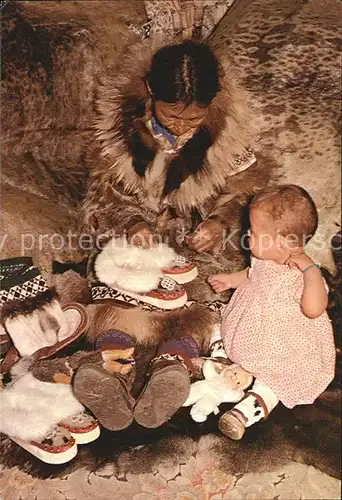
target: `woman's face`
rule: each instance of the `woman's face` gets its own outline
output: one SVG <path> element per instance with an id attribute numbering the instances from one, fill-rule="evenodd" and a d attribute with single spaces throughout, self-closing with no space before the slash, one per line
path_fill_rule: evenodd
<path id="1" fill-rule="evenodd" d="M 198 128 L 202 123 L 206 115 L 207 109 L 206 107 L 202 107 L 197 104 L 191 104 L 186 106 L 182 103 L 169 103 L 162 101 L 154 101 L 154 107 L 155 115 L 161 125 L 170 131 L 174 136 L 180 136 L 190 131 Z"/>

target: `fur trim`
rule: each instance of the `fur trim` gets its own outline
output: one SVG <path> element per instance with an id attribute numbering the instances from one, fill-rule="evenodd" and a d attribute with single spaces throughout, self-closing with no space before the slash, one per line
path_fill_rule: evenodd
<path id="1" fill-rule="evenodd" d="M 9 300 L 2 306 L 1 311 L 1 320 L 2 324 L 6 319 L 11 319 L 19 315 L 26 315 L 31 313 L 37 309 L 41 308 L 51 303 L 58 298 L 57 291 L 53 288 L 48 289 L 31 297 L 28 297 L 23 300 Z"/>
<path id="2" fill-rule="evenodd" d="M 17 379 L 29 372 L 31 367 L 33 366 L 36 361 L 35 356 L 27 356 L 19 359 L 19 361 L 11 368 L 10 373 L 12 377 L 12 380 Z"/>
<path id="3" fill-rule="evenodd" d="M 158 286 L 160 279 L 163 275 L 161 271 L 162 267 L 169 267 L 176 256 L 176 252 L 163 243 L 154 248 L 144 249 L 128 245 L 124 238 L 117 238 L 109 241 L 96 258 L 94 264 L 95 275 L 101 282 L 111 287 L 118 287 L 131 292 L 143 293 L 154 289 Z"/>
<path id="4" fill-rule="evenodd" d="M 13 383 L 5 388 L 0 394 L 0 404 L 1 408 L 0 417 L 0 431 L 10 436 L 24 440 L 40 440 L 57 424 L 63 420 L 76 414 L 83 411 L 84 407 L 78 401 L 73 394 L 71 386 L 64 384 L 57 384 L 42 382 L 34 378 L 31 373 L 26 373 Z"/>
<path id="5" fill-rule="evenodd" d="M 41 349 L 48 346 L 52 346 L 58 342 L 63 340 L 70 335 L 70 328 L 67 323 L 66 318 L 58 300 L 54 300 L 51 302 L 41 302 L 41 306 L 30 313 L 13 315 L 5 320 L 4 325 L 16 348 L 21 356 L 28 356 Z"/>
<path id="6" fill-rule="evenodd" d="M 128 309 L 124 309 L 111 304 L 92 304 L 87 307 L 87 312 L 90 320 L 90 324 L 87 334 L 89 341 L 95 343 L 97 337 L 113 328 L 120 330 L 130 335 L 138 345 L 157 345 L 163 340 L 188 336 L 194 338 L 202 351 L 206 352 L 209 347 L 210 337 L 213 326 L 219 319 L 218 315 L 202 305 L 194 305 L 188 309 L 160 313 L 158 312 L 149 312 L 138 308 Z"/>
<path id="7" fill-rule="evenodd" d="M 72 270 L 69 270 L 60 275 L 53 275 L 52 278 L 53 282 L 60 297 L 60 302 L 62 306 L 69 303 L 74 302 L 80 302 L 78 303 L 88 304 L 92 302 L 90 287 L 89 283 L 87 279 L 79 276 L 79 274 Z"/>

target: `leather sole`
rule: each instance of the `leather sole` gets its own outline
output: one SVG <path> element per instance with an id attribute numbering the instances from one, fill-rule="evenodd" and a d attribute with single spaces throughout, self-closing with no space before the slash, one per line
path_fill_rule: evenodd
<path id="1" fill-rule="evenodd" d="M 142 426 L 148 428 L 157 428 L 163 424 L 175 414 L 177 410 L 181 407 L 188 397 L 190 392 L 190 378 L 188 372 L 183 366 L 179 364 L 165 367 L 155 371 L 151 376 L 139 398 L 134 408 L 134 417 L 137 423 Z"/>
<path id="2" fill-rule="evenodd" d="M 69 446 L 65 446 L 62 451 L 47 451 L 41 448 L 38 443 L 36 443 L 33 441 L 25 441 L 15 438 L 11 438 L 11 440 L 36 457 L 40 460 L 46 463 L 55 465 L 67 463 L 71 460 L 77 455 L 78 449 L 77 445 L 73 438 Z"/>
<path id="3" fill-rule="evenodd" d="M 98 366 L 90 364 L 83 364 L 77 371 L 73 380 L 73 386 L 74 392 L 78 400 L 94 414 L 104 428 L 109 430 L 116 431 L 127 428 L 133 421 L 133 409 L 134 399 L 128 392 L 124 384 L 118 377 Z"/>

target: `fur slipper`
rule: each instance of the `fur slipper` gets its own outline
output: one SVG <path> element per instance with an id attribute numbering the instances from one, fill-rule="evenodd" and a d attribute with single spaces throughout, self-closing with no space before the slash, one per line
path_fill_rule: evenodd
<path id="1" fill-rule="evenodd" d="M 77 455 L 78 448 L 75 440 L 67 430 L 56 425 L 52 430 L 47 433 L 40 441 L 27 441 L 11 437 L 11 440 L 36 457 L 43 462 L 54 465 L 67 463 Z"/>
<path id="2" fill-rule="evenodd" d="M 65 463 L 74 458 L 77 452 L 77 446 L 76 439 L 67 428 L 70 418 L 83 412 L 85 407 L 76 399 L 69 385 L 42 382 L 34 378 L 31 373 L 21 373 L 19 369 L 25 370 L 27 360 L 23 359 L 20 363 L 21 367 L 17 366 L 13 373 L 14 379 L 0 393 L 0 431 L 9 436 L 12 440 L 30 453 L 46 463 L 55 464 Z M 91 436 L 95 440 L 95 428 L 91 429 L 89 420 L 87 426 L 83 425 L 83 429 L 86 433 L 94 430 Z M 62 421 L 62 426 L 58 425 Z"/>
<path id="3" fill-rule="evenodd" d="M 101 282 L 111 287 L 119 287 L 134 292 L 143 293 L 149 291 L 158 286 L 159 279 L 164 275 L 169 276 L 180 284 L 186 283 L 195 279 L 198 274 L 197 267 L 187 259 L 177 254 L 173 249 L 162 243 L 152 248 L 145 249 L 132 246 L 128 244 L 124 238 L 113 238 L 105 245 L 94 261 L 94 270 L 97 277 Z"/>
<path id="4" fill-rule="evenodd" d="M 78 303 L 71 303 L 63 306 L 62 308 L 61 325 L 58 334 L 58 342 L 52 346 L 42 348 L 34 353 L 33 356 L 36 359 L 43 359 L 51 356 L 78 339 L 86 330 L 89 324 L 86 310 L 84 306 Z"/>
<path id="5" fill-rule="evenodd" d="M 113 238 L 106 244 L 96 258 L 94 264 L 94 271 L 99 281 L 110 287 L 117 288 L 117 287 L 137 293 L 145 293 L 157 287 L 163 274 L 160 270 L 164 267 L 171 266 L 176 254 L 172 249 L 164 245 L 149 249 L 143 249 L 129 245 L 124 238 Z"/>
<path id="6" fill-rule="evenodd" d="M 172 275 L 174 263 L 180 268 L 184 265 L 182 269 L 190 275 L 193 270 L 189 268 L 187 261 L 179 260 L 174 250 L 163 244 L 147 249 L 138 248 L 128 244 L 124 238 L 114 238 L 105 244 L 100 253 L 90 259 L 89 272 L 92 277 L 92 300 L 99 300 L 110 299 L 133 306 L 145 304 L 161 309 L 170 310 L 182 307 L 187 303 L 187 295 L 184 289 L 175 281 L 163 273 L 163 269 L 167 269 Z"/>
<path id="7" fill-rule="evenodd" d="M 58 322 L 59 328 L 57 332 L 57 341 L 52 345 L 45 345 L 43 340 L 41 343 L 43 346 L 34 352 L 30 353 L 30 357 L 36 360 L 48 358 L 64 348 L 79 338 L 86 330 L 88 326 L 88 317 L 85 307 L 77 303 L 73 303 L 63 306 L 54 319 Z M 20 354 L 13 344 L 4 357 L 0 367 L 0 373 L 7 373 L 11 368 L 20 358 Z M 25 331 L 28 335 L 20 341 L 20 345 L 26 342 L 30 344 L 29 333 L 31 331 L 30 318 L 24 317 L 16 320 L 22 323 L 23 328 L 27 326 Z"/>
<path id="8" fill-rule="evenodd" d="M 25 441 L 35 441 L 40 442 L 52 428 L 63 420 L 83 412 L 84 408 L 74 395 L 70 385 L 42 382 L 34 378 L 31 373 L 26 373 L 16 378 L 0 392 L 0 431 L 12 438 L 13 437 Z"/>
<path id="9" fill-rule="evenodd" d="M 198 269 L 195 264 L 193 264 L 190 260 L 185 257 L 180 255 L 176 255 L 175 259 L 174 259 L 171 267 L 164 267 L 162 270 L 163 274 L 171 278 L 180 284 L 185 284 L 194 280 L 198 275 Z"/>
<path id="10" fill-rule="evenodd" d="M 66 346 L 82 334 L 87 327 L 87 314 L 85 308 L 79 304 L 74 303 L 61 307 L 57 293 L 53 288 L 49 288 L 45 280 L 38 269 L 34 266 L 31 258 L 27 257 L 0 260 L 0 312 L 2 328 L 0 332 L 1 354 L 4 358 L 1 364 L 1 372 L 3 373 L 9 370 L 17 358 L 35 355 L 36 359 L 50 356 Z"/>

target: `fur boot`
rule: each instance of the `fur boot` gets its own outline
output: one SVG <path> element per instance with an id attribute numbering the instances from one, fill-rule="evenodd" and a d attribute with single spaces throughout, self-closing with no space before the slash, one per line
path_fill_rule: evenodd
<path id="1" fill-rule="evenodd" d="M 84 407 L 74 396 L 71 386 L 63 384 L 57 384 L 42 382 L 36 379 L 32 373 L 25 373 L 16 378 L 0 392 L 0 404 L 1 408 L 0 417 L 0 431 L 11 437 L 17 438 L 25 441 L 40 440 L 58 423 L 83 411 Z"/>

